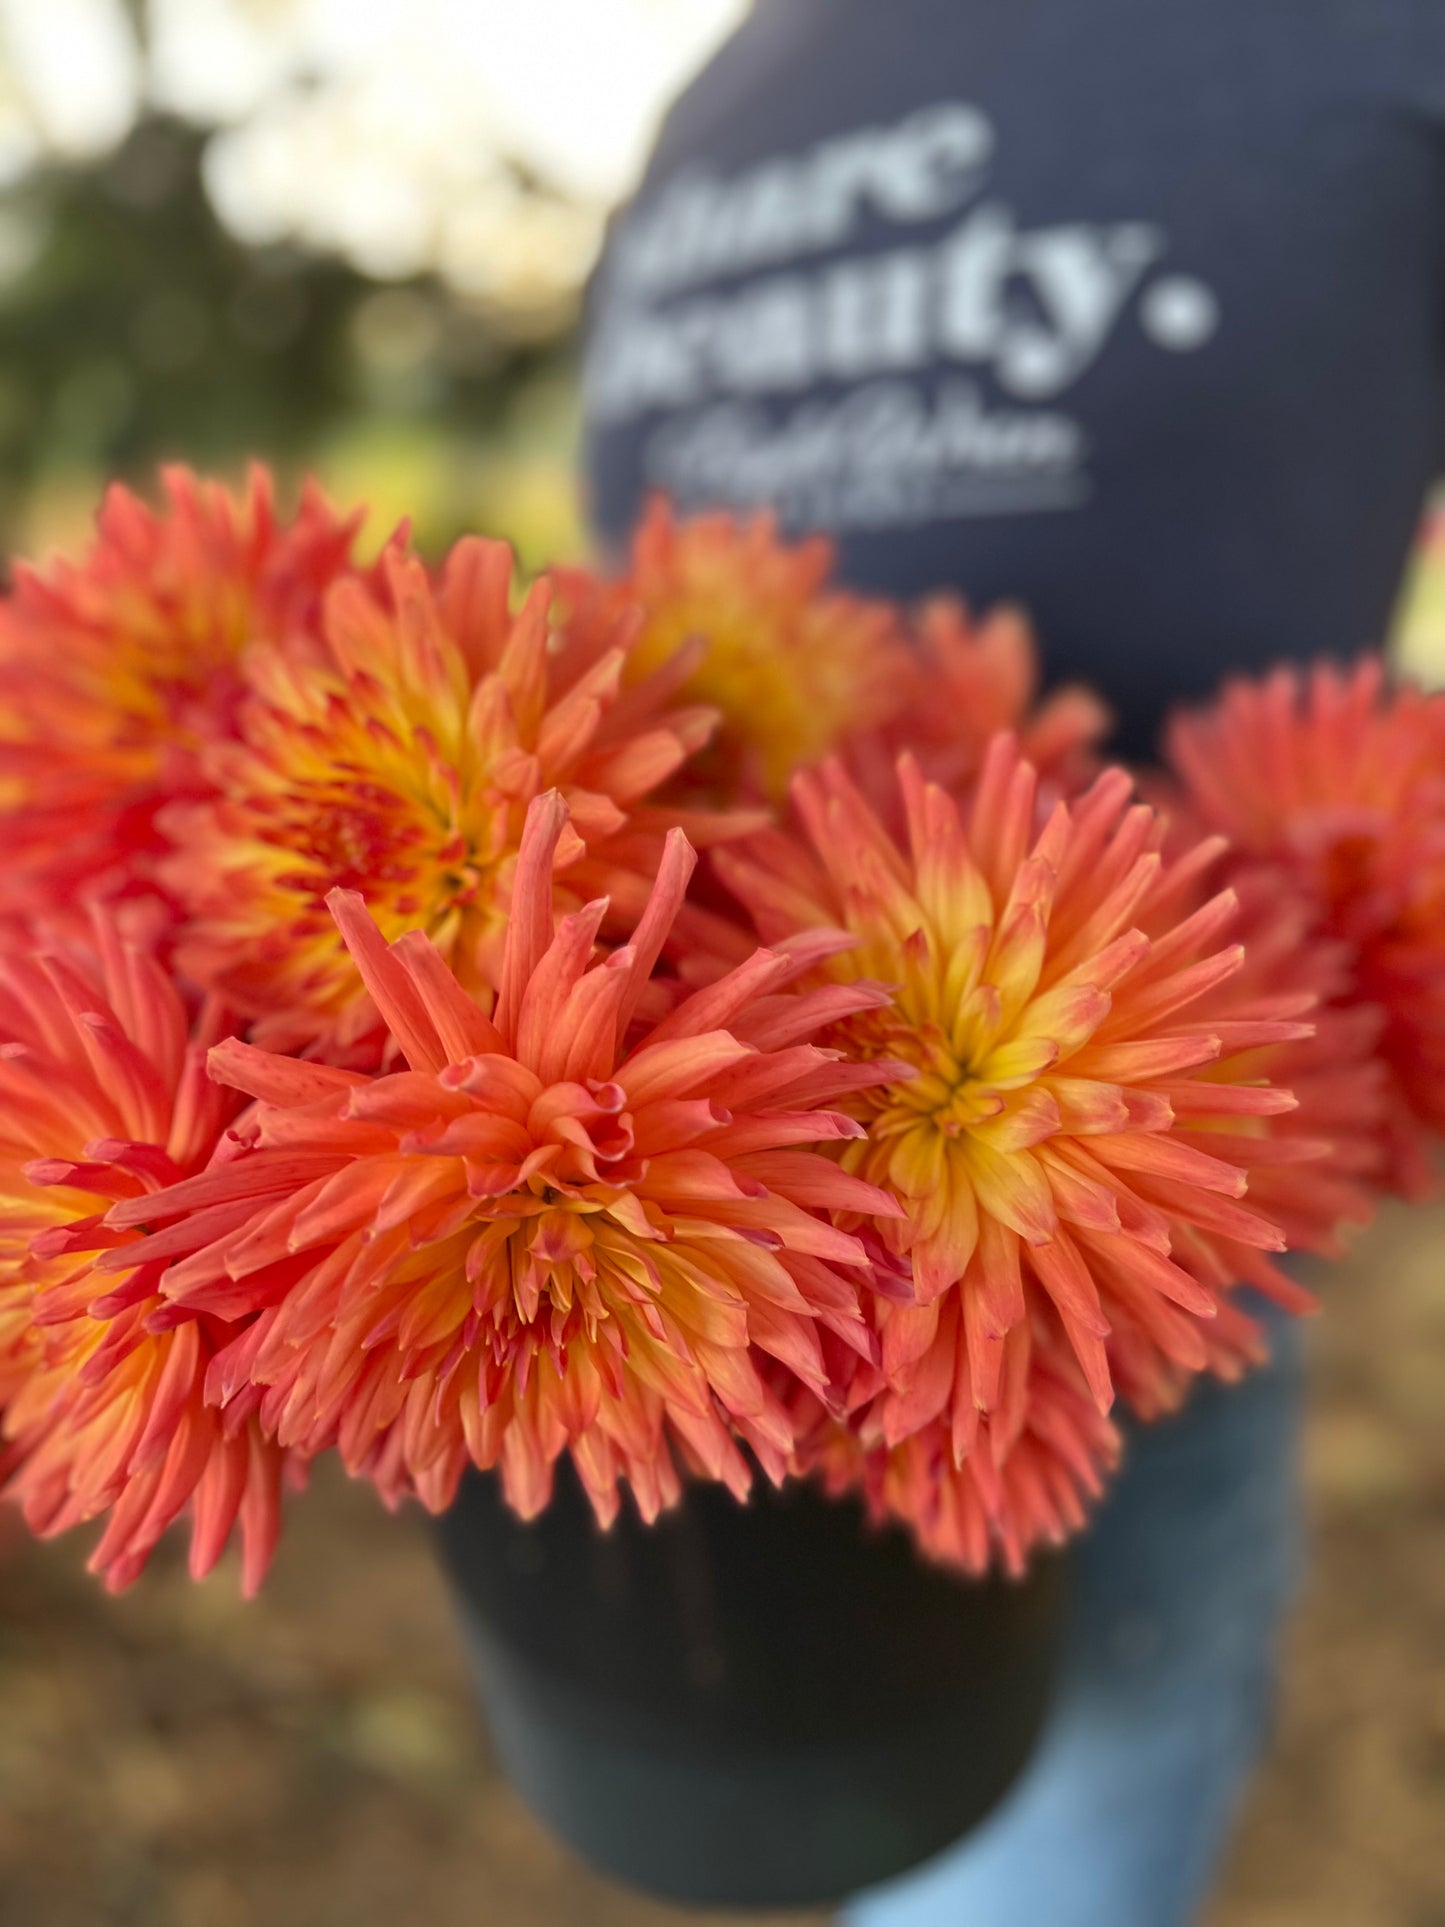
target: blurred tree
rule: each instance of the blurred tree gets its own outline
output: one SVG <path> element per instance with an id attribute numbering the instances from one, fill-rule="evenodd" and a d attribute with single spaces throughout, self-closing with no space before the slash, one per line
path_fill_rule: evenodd
<path id="1" fill-rule="evenodd" d="M 342 261 L 286 247 L 246 248 L 221 226 L 204 191 L 200 169 L 207 135 L 178 121 L 154 117 L 141 121 L 121 146 L 95 163 L 44 166 L 0 198 L 0 533 L 6 545 L 62 530 L 110 473 L 144 476 L 158 461 L 179 458 L 229 472 L 254 453 L 287 470 L 327 463 L 333 447 L 349 488 L 365 487 L 367 464 L 355 451 L 372 448 L 380 465 L 405 454 L 425 510 L 419 532 L 427 542 L 444 542 L 472 522 L 483 497 L 495 502 L 496 450 L 514 446 L 532 414 L 544 420 L 543 459 L 563 495 L 570 442 L 558 422 L 556 370 L 565 366 L 565 341 L 509 341 L 435 276 L 379 286 Z M 558 500 L 554 537 L 565 540 L 568 508 Z M 540 410 L 527 405 L 535 383 L 548 377 Z"/>

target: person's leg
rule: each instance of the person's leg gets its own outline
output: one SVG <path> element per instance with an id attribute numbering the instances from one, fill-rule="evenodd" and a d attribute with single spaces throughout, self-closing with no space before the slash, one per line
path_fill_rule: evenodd
<path id="1" fill-rule="evenodd" d="M 1182 1415 L 1154 1427 L 1133 1428 L 1124 1475 L 1078 1551 L 1073 1631 L 1057 1706 L 1033 1764 L 998 1813 L 972 1836 L 918 1872 L 857 1898 L 842 1913 L 848 1927 L 1186 1927 L 1200 1909 L 1269 1724 L 1279 1632 L 1302 1565 L 1296 1455 L 1300 1400 L 1300 1333 L 1272 1319 L 1275 1363 L 1236 1388 L 1200 1385 Z"/>

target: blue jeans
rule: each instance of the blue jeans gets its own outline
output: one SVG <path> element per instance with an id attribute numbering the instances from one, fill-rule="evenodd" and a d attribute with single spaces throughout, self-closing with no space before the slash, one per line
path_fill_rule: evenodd
<path id="1" fill-rule="evenodd" d="M 997 1813 L 975 1833 L 922 1870 L 854 1899 L 842 1913 L 847 1927 L 1187 1927 L 1202 1905 L 1270 1720 L 1279 1633 L 1302 1567 L 1296 1452 L 1300 1410 L 1301 1350 L 1299 1331 L 1267 1313 L 1275 1353 L 1273 1365 L 1237 1386 L 1199 1385 L 1183 1413 L 1156 1426 L 1133 1429 L 1122 1477 L 1078 1551 L 1074 1622 L 1056 1709 L 1031 1767 Z"/>

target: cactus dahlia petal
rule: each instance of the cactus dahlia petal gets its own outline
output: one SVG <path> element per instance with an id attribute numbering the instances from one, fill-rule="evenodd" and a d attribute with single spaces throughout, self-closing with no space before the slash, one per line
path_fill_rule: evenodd
<path id="1" fill-rule="evenodd" d="M 1158 939 L 1185 916 L 1203 910 L 1225 884 L 1240 905 L 1232 933 L 1243 945 L 1241 968 L 1206 991 L 1193 1008 L 1197 1019 L 1216 1028 L 1227 1046 L 1219 1059 L 1197 1072 L 1204 1083 L 1254 1082 L 1289 1089 L 1296 1107 L 1270 1116 L 1242 1115 L 1209 1124 L 1208 1148 L 1248 1169 L 1250 1205 L 1279 1227 L 1289 1252 L 1338 1257 L 1344 1230 L 1372 1219 L 1391 1156 L 1388 1071 L 1378 1055 L 1380 1012 L 1345 1000 L 1353 977 L 1348 946 L 1321 938 L 1301 897 L 1258 866 L 1236 867 L 1220 839 L 1200 839 L 1186 810 L 1157 832 L 1161 847 L 1177 854 L 1139 915 L 1142 929 Z M 1268 1355 L 1262 1332 L 1229 1290 L 1241 1282 L 1297 1313 L 1313 1309 L 1313 1298 L 1270 1252 L 1231 1236 L 1226 1227 L 1178 1226 L 1172 1255 L 1216 1294 L 1217 1316 L 1197 1329 L 1205 1348 L 1205 1370 L 1231 1381 Z M 1107 1342 L 1117 1385 L 1134 1408 L 1149 1418 L 1180 1403 L 1192 1377 L 1137 1324 L 1118 1326 Z M 1233 1047 L 1238 1021 L 1253 1026 L 1260 1018 L 1285 1024 L 1294 1033 L 1274 1042 Z"/>
<path id="2" fill-rule="evenodd" d="M 968 814 L 903 759 L 899 769 L 908 838 L 895 841 L 838 766 L 797 779 L 793 792 L 808 847 L 776 832 L 717 860 L 768 943 L 834 924 L 859 940 L 823 967 L 838 982 L 860 975 L 897 985 L 894 1003 L 840 1020 L 828 1040 L 860 1055 L 907 1062 L 914 1077 L 861 1092 L 849 1105 L 869 1134 L 838 1149 L 844 1168 L 896 1194 L 905 1216 L 878 1229 L 909 1269 L 913 1302 L 888 1303 L 882 1323 L 881 1438 L 890 1447 L 948 1414 L 957 1463 L 972 1451 L 979 1423 L 1001 1409 L 1010 1373 L 1025 1376 L 1036 1329 L 1066 1341 L 1101 1412 L 1115 1395 L 1110 1345 L 1123 1337 L 1185 1373 L 1203 1369 L 1210 1356 L 1202 1333 L 1218 1314 L 1229 1279 L 1191 1260 L 1224 1240 L 1253 1253 L 1282 1249 L 1280 1230 L 1243 1199 L 1253 1159 L 1248 1134 L 1294 1106 L 1291 1095 L 1262 1081 L 1241 1054 L 1307 1035 L 1303 1021 L 1243 1005 L 1221 1022 L 1204 1005 L 1241 968 L 1241 949 L 1224 941 L 1237 907 L 1226 893 L 1145 933 L 1178 868 L 1162 861 L 1155 812 L 1132 804 L 1129 778 L 1108 771 L 1076 806 L 1060 804 L 1036 827 L 1036 775 L 1008 738 L 994 743 Z"/>
<path id="3" fill-rule="evenodd" d="M 317 491 L 308 488 L 293 522 L 277 521 L 269 476 L 257 468 L 240 498 L 181 469 L 165 473 L 167 504 L 154 512 L 117 484 L 105 495 L 95 542 L 83 560 L 16 569 L 13 589 L 0 605 L 0 804 L 7 845 L 2 909 L 49 914 L 83 886 L 111 893 L 134 887 L 160 845 L 153 817 L 164 802 L 202 787 L 195 755 L 201 741 L 228 730 L 237 696 L 239 658 L 250 643 L 309 634 L 326 587 L 346 570 L 358 519 L 338 520 Z"/>
<path id="4" fill-rule="evenodd" d="M 555 917 L 551 871 L 568 822 L 558 796 L 534 801 L 521 843 L 495 1009 L 486 1016 L 420 931 L 387 945 L 355 895 L 332 898 L 348 947 L 409 1069 L 374 1077 L 299 1063 L 235 1043 L 213 1052 L 214 1073 L 258 1100 L 252 1149 L 151 1201 L 117 1206 L 116 1226 L 146 1224 L 167 1295 L 194 1313 L 258 1314 L 210 1380 L 223 1404 L 263 1388 L 261 1414 L 282 1440 L 309 1452 L 335 1442 L 350 1469 L 371 1475 L 389 1498 L 413 1489 L 434 1509 L 448 1503 L 465 1463 L 500 1467 L 511 1504 L 528 1516 L 546 1504 L 558 1455 L 569 1450 L 601 1519 L 612 1518 L 624 1477 L 649 1518 L 678 1495 L 678 1462 L 742 1491 L 751 1477 L 738 1438 L 779 1478 L 794 1445 L 789 1415 L 758 1369 L 769 1355 L 828 1402 L 820 1331 L 872 1355 L 858 1294 L 864 1250 L 828 1213 L 889 1214 L 891 1200 L 812 1147 L 859 1135 L 837 1104 L 884 1073 L 814 1044 L 820 1025 L 876 1007 L 885 994 L 863 982 L 799 995 L 789 987 L 839 941 L 833 932 L 752 959 L 648 1028 L 636 1015 L 693 864 L 680 831 L 670 837 L 653 894 L 628 946 L 595 961 L 601 903 Z"/>
<path id="5" fill-rule="evenodd" d="M 1301 894 L 1319 935 L 1347 945 L 1354 959 L 1352 987 L 1343 1004 L 1373 1004 L 1384 1014 L 1379 1050 L 1390 1070 L 1391 1183 L 1408 1196 L 1430 1189 L 1429 1139 L 1445 1129 L 1445 696 L 1387 685 L 1384 664 L 1370 657 L 1347 671 L 1323 664 L 1310 670 L 1282 667 L 1260 682 L 1233 680 L 1211 706 L 1174 717 L 1166 746 L 1189 808 L 1204 825 L 1229 837 L 1237 865 L 1263 865 L 1263 888 Z"/>
<path id="6" fill-rule="evenodd" d="M 618 919 L 639 913 L 663 844 L 663 821 L 646 799 L 710 734 L 713 717 L 700 709 L 666 709 L 646 683 L 621 697 L 630 631 L 615 627 L 595 659 L 574 675 L 549 626 L 549 587 L 537 584 L 516 616 L 510 608 L 511 555 L 505 544 L 466 539 L 453 550 L 435 587 L 419 563 L 394 552 L 385 556 L 378 590 L 357 579 L 340 586 L 328 601 L 317 661 L 276 649 L 252 655 L 237 742 L 218 743 L 208 760 L 215 796 L 169 812 L 164 823 L 178 846 L 163 875 L 190 915 L 178 953 L 186 971 L 260 1022 L 261 1041 L 288 1046 L 324 1037 L 346 1046 L 377 1019 L 325 903 L 331 889 L 358 890 L 385 936 L 422 929 L 471 990 L 495 984 L 523 823 L 532 798 L 552 786 L 563 792 L 570 814 L 556 851 L 570 908 L 607 893 Z M 688 818 L 694 838 L 726 830 L 726 819 Z"/>
<path id="7" fill-rule="evenodd" d="M 910 624 L 912 666 L 901 682 L 901 700 L 892 715 L 870 718 L 869 726 L 844 746 L 843 759 L 875 810 L 886 817 L 898 809 L 897 756 L 911 752 L 925 779 L 960 797 L 977 781 L 990 740 L 1003 729 L 1015 732 L 1025 758 L 1038 770 L 1044 790 L 1065 797 L 1084 788 L 1097 770 L 1097 746 L 1110 726 L 1109 712 L 1097 696 L 1080 685 L 1067 686 L 1038 702 L 1039 660 L 1033 633 L 1023 611 L 1003 604 L 974 619 L 965 605 L 950 596 L 926 601 Z"/>
<path id="8" fill-rule="evenodd" d="M 1025 1371 L 1010 1378 L 1003 1410 L 982 1422 L 973 1447 L 960 1462 L 955 1453 L 953 1425 L 947 1415 L 936 1417 L 892 1446 L 812 1405 L 814 1425 L 800 1430 L 797 1469 L 814 1475 L 832 1496 L 859 1491 L 873 1520 L 904 1525 L 927 1557 L 978 1575 L 997 1562 L 1013 1575 L 1021 1572 L 1036 1547 L 1060 1544 L 1081 1530 L 1119 1460 L 1122 1442 L 1112 1422 L 1100 1413 L 1068 1352 L 1046 1341 L 1031 1347 Z"/>
<path id="9" fill-rule="evenodd" d="M 816 761 L 845 737 L 897 707 L 911 671 L 895 607 L 829 587 L 834 561 L 832 545 L 822 537 L 785 544 L 766 515 L 744 523 L 720 513 L 679 521 L 663 498 L 652 500 L 635 538 L 630 571 L 621 582 L 600 589 L 604 604 L 639 609 L 643 621 L 627 675 L 669 675 L 689 699 L 714 706 L 723 717 L 712 751 L 693 772 L 722 793 L 751 792 L 780 798 L 794 769 Z M 563 586 L 584 610 L 600 591 L 580 574 L 563 572 Z"/>
<path id="10" fill-rule="evenodd" d="M 134 1580 L 166 1526 L 186 1510 L 192 1517 L 191 1566 L 197 1577 L 215 1564 L 234 1525 L 240 1525 L 246 1590 L 258 1586 L 277 1538 L 283 1454 L 264 1439 L 251 1411 L 241 1403 L 224 1419 L 204 1402 L 205 1372 L 228 1328 L 211 1317 L 176 1319 L 154 1294 L 155 1268 L 129 1259 L 138 1234 L 105 1226 L 104 1214 L 118 1199 L 133 1202 L 143 1218 L 147 1196 L 204 1168 L 238 1102 L 206 1077 L 205 1052 L 218 1030 L 211 1022 L 192 1035 L 181 1003 L 163 972 L 98 917 L 94 953 L 13 954 L 0 963 L 0 1463 L 32 1529 L 47 1535 L 104 1515 L 106 1528 L 90 1563 L 114 1590 Z"/>

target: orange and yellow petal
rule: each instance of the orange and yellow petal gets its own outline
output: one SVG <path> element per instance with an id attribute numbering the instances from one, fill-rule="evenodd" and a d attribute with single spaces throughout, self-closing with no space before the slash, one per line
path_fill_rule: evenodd
<path id="1" fill-rule="evenodd" d="M 1445 698 L 1405 684 L 1391 685 L 1382 660 L 1368 657 L 1352 667 L 1280 668 L 1260 681 L 1234 680 L 1206 708 L 1177 715 L 1171 723 L 1166 746 L 1187 807 L 1204 826 L 1229 836 L 1237 869 L 1258 874 L 1254 889 L 1298 898 L 1308 910 L 1311 938 L 1345 947 L 1352 960 L 1350 984 L 1333 998 L 1337 1009 L 1373 1008 L 1380 1014 L 1379 1056 L 1388 1068 L 1389 1181 L 1408 1197 L 1433 1188 L 1433 1142 L 1445 1124 Z"/>
<path id="2" fill-rule="evenodd" d="M 1307 1037 L 1309 995 L 1283 1006 L 1256 988 L 1217 1008 L 1243 957 L 1228 939 L 1237 908 L 1228 896 L 1196 900 L 1197 873 L 1213 846 L 1165 857 L 1160 817 L 1134 800 L 1128 778 L 1108 771 L 1076 802 L 1041 806 L 1039 778 L 1007 737 L 991 747 L 976 790 L 964 806 L 924 779 L 909 758 L 900 762 L 897 838 L 837 764 L 799 778 L 793 788 L 803 839 L 780 833 L 717 859 L 766 941 L 776 943 L 809 926 L 841 926 L 857 940 L 822 966 L 835 981 L 862 975 L 898 986 L 893 1001 L 840 1023 L 829 1042 L 909 1067 L 912 1075 L 862 1093 L 849 1107 L 868 1133 L 836 1152 L 846 1169 L 894 1193 L 905 1215 L 878 1230 L 909 1267 L 914 1300 L 935 1322 L 892 1349 L 894 1382 L 885 1395 L 885 1435 L 894 1444 L 933 1415 L 917 1392 L 989 1416 L 1001 1394 L 998 1347 L 1039 1319 L 1059 1332 L 1101 1411 L 1119 1388 L 1150 1398 L 1137 1376 L 1117 1381 L 1110 1348 L 1116 1333 L 1139 1335 L 1130 1359 L 1153 1358 L 1160 1378 L 1206 1367 L 1206 1331 L 1244 1271 L 1284 1245 L 1280 1227 L 1246 1195 L 1256 1163 L 1268 1163 L 1271 1125 L 1295 1100 L 1261 1074 L 1257 1054 Z M 972 1335 L 967 1371 L 956 1362 L 954 1330 Z M 938 1324 L 951 1302 L 962 1306 L 955 1327 Z M 1309 1195 L 1309 1172 L 1302 1162 L 1291 1181 Z"/>
<path id="3" fill-rule="evenodd" d="M 269 475 L 255 468 L 240 496 L 179 468 L 164 471 L 165 503 L 154 511 L 118 484 L 107 491 L 92 547 L 81 560 L 17 566 L 11 591 L 0 606 L 0 805 L 8 841 L 3 910 L 52 915 L 76 892 L 124 893 L 136 889 L 161 846 L 154 818 L 166 801 L 204 788 L 196 759 L 202 743 L 230 731 L 243 655 L 255 642 L 299 642 L 312 634 L 327 587 L 346 571 L 359 518 L 339 518 L 312 487 L 289 522 L 277 518 Z"/>
<path id="4" fill-rule="evenodd" d="M 679 832 L 669 838 L 653 894 L 625 947 L 598 958 L 599 905 L 567 911 L 553 891 L 556 854 L 570 827 L 563 798 L 549 792 L 528 809 L 495 995 L 479 1003 L 420 929 L 388 943 L 358 896 L 335 893 L 331 903 L 350 955 L 407 1068 L 376 1076 L 303 1064 L 236 1042 L 213 1052 L 213 1074 L 257 1102 L 247 1150 L 143 1202 L 118 1201 L 107 1223 L 138 1240 L 101 1260 L 107 1270 L 154 1269 L 162 1295 L 189 1314 L 244 1320 L 210 1380 L 222 1409 L 255 1407 L 264 1428 L 305 1456 L 330 1446 L 391 1498 L 414 1492 L 433 1508 L 446 1504 L 466 1463 L 499 1468 L 511 1503 L 528 1516 L 548 1501 L 556 1458 L 569 1451 L 603 1521 L 613 1517 L 625 1482 L 647 1517 L 677 1497 L 682 1470 L 746 1490 L 752 1457 L 781 1479 L 794 1441 L 788 1412 L 760 1366 L 768 1358 L 830 1402 L 821 1334 L 871 1355 L 860 1293 L 867 1254 L 834 1215 L 891 1212 L 889 1197 L 813 1149 L 857 1132 L 837 1101 L 871 1076 L 810 1041 L 818 1028 L 884 1000 L 876 986 L 798 992 L 812 952 L 765 952 L 652 1020 L 642 1014 L 650 979 L 682 900 L 693 858 Z"/>
<path id="5" fill-rule="evenodd" d="M 192 1568 L 198 1575 L 215 1563 L 235 1526 L 243 1543 L 243 1583 L 254 1591 L 275 1546 L 284 1456 L 245 1409 L 223 1417 L 205 1399 L 206 1376 L 217 1350 L 234 1335 L 224 1320 L 174 1316 L 142 1267 L 118 1284 L 97 1262 L 134 1240 L 105 1226 L 104 1214 L 119 1201 L 134 1203 L 200 1170 L 221 1149 L 238 1101 L 206 1075 L 205 1052 L 220 1030 L 212 1012 L 193 1031 L 180 997 L 151 956 L 124 940 L 113 921 L 97 915 L 92 944 L 51 951 L 17 950 L 0 961 L 0 1432 L 6 1491 L 35 1531 L 48 1535 L 96 1519 L 106 1523 L 90 1564 L 115 1588 L 133 1581 L 166 1528 L 185 1511 L 192 1517 Z"/>
<path id="6" fill-rule="evenodd" d="M 574 906 L 605 892 L 619 921 L 639 911 L 663 845 L 663 819 L 647 801 L 706 737 L 712 719 L 637 691 L 622 703 L 627 631 L 587 662 L 559 647 L 543 582 L 514 611 L 506 546 L 469 538 L 454 548 L 435 582 L 414 558 L 389 550 L 374 582 L 345 581 L 328 598 L 317 648 L 305 658 L 281 647 L 251 652 L 235 741 L 215 744 L 205 765 L 214 790 L 208 801 L 174 806 L 162 819 L 175 847 L 161 874 L 185 910 L 178 957 L 187 973 L 257 1021 L 266 1041 L 288 1047 L 322 1039 L 346 1047 L 377 1021 L 325 905 L 331 890 L 358 891 L 387 938 L 421 930 L 469 987 L 485 994 L 496 983 L 527 807 L 548 788 L 565 797 L 569 819 L 555 859 Z M 692 825 L 721 835 L 724 818 Z"/>
<path id="7" fill-rule="evenodd" d="M 824 537 L 786 544 L 766 515 L 744 523 L 720 513 L 680 521 L 663 498 L 652 500 L 636 533 L 628 573 L 618 584 L 591 585 L 575 575 L 563 581 L 575 601 L 635 610 L 639 633 L 628 663 L 628 679 L 670 676 L 686 699 L 715 708 L 722 719 L 710 755 L 692 772 L 695 782 L 731 794 L 741 789 L 780 799 L 793 772 L 827 754 L 848 736 L 903 702 L 912 669 L 899 616 L 892 604 L 847 593 L 833 586 L 834 550 Z"/>

